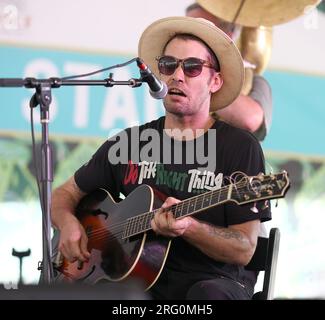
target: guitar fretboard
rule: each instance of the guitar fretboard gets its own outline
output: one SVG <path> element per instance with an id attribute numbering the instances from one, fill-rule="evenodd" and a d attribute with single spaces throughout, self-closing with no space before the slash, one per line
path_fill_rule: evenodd
<path id="1" fill-rule="evenodd" d="M 171 211 L 176 219 L 186 216 L 191 215 L 200 211 L 204 210 L 222 203 L 230 199 L 231 190 L 232 185 L 221 188 L 217 190 L 210 191 L 194 197 L 185 200 L 164 209 L 167 211 Z M 123 238 L 127 238 L 147 231 L 152 229 L 150 223 L 158 209 L 152 211 L 138 215 L 128 219 L 126 226 L 123 233 Z"/>

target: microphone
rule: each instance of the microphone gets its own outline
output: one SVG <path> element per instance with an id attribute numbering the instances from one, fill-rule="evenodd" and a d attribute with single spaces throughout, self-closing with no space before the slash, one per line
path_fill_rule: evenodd
<path id="1" fill-rule="evenodd" d="M 140 70 L 141 78 L 141 80 L 147 83 L 150 89 L 150 93 L 153 98 L 158 99 L 162 99 L 166 96 L 168 92 L 168 88 L 165 82 L 159 80 L 144 62 L 141 58 L 137 58 L 137 64 Z"/>

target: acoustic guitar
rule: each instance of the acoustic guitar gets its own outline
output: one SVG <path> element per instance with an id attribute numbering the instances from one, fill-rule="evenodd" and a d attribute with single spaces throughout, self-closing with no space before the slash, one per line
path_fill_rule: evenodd
<path id="1" fill-rule="evenodd" d="M 59 232 L 56 232 L 53 238 L 53 262 L 56 275 L 54 281 L 73 282 L 78 281 L 93 284 L 103 281 L 121 281 L 130 277 L 140 277 L 145 283 L 148 290 L 157 280 L 164 266 L 170 246 L 171 239 L 155 235 L 151 230 L 150 222 L 158 209 L 153 209 L 154 195 L 152 188 L 147 185 L 141 185 L 120 202 L 115 202 L 110 194 L 105 189 L 99 189 L 83 198 L 76 210 L 76 215 L 83 226 L 89 238 L 88 249 L 91 254 L 89 262 L 69 262 L 58 252 Z M 172 211 L 176 219 L 194 214 L 226 202 L 233 201 L 239 205 L 256 202 L 265 199 L 283 198 L 290 185 L 286 171 L 280 173 L 268 175 L 261 174 L 249 177 L 243 174 L 239 182 L 233 182 L 219 189 L 203 193 L 175 204 L 166 209 Z M 251 210 L 253 215 L 257 210 L 254 205 Z"/>

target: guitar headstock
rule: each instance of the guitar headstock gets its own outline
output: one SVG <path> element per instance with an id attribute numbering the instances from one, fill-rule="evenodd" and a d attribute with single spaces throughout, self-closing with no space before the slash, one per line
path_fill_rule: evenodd
<path id="1" fill-rule="evenodd" d="M 280 198 L 284 197 L 289 188 L 290 184 L 287 171 L 282 171 L 284 172 L 267 175 L 263 174 L 262 173 L 256 176 L 252 176 L 242 175 L 241 179 L 237 182 L 233 184 L 232 189 L 232 194 L 231 196 L 232 200 L 239 204 L 253 202 L 265 199 L 271 199 Z"/>

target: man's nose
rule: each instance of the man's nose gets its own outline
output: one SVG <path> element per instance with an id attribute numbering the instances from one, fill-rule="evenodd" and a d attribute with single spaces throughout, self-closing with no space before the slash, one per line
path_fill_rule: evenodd
<path id="1" fill-rule="evenodd" d="M 177 80 L 184 80 L 185 74 L 184 76 L 184 72 L 182 68 L 182 64 L 180 62 L 176 69 L 173 75 L 173 78 Z"/>

